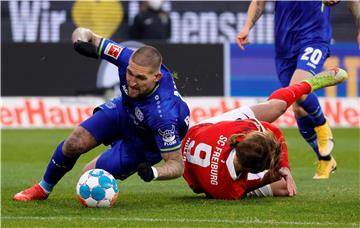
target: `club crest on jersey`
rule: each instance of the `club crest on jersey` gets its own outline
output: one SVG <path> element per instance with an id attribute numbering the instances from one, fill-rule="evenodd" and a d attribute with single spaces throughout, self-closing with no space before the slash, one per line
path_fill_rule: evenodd
<path id="1" fill-rule="evenodd" d="M 122 50 L 123 49 L 119 46 L 112 43 L 111 43 L 107 44 L 107 45 L 105 49 L 104 54 L 109 56 L 115 59 L 119 59 L 118 58 Z"/>
<path id="2" fill-rule="evenodd" d="M 163 131 L 160 129 L 158 129 L 158 133 L 161 135 L 164 142 L 164 146 L 170 146 L 176 143 L 175 136 L 175 127 L 173 124 L 171 129 L 167 129 L 164 131 Z"/>
<path id="3" fill-rule="evenodd" d="M 135 115 L 140 122 L 142 122 L 144 120 L 144 116 L 141 110 L 137 107 L 135 107 Z"/>

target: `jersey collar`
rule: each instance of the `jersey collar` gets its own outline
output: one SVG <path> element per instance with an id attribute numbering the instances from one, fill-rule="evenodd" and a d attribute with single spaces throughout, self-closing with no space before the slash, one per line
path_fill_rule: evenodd
<path id="1" fill-rule="evenodd" d="M 159 82 L 157 82 L 153 89 L 145 96 L 149 97 L 155 93 L 159 87 Z"/>

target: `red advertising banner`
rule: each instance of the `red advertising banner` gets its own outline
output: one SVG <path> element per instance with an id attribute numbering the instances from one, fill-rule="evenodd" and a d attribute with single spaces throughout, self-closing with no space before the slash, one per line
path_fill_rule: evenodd
<path id="1" fill-rule="evenodd" d="M 3 97 L 0 108 L 1 112 L 0 119 L 1 128 L 69 128 L 77 125 L 87 118 L 92 115 L 92 110 L 98 105 L 105 101 L 100 97 L 60 97 L 56 98 L 52 97 Z M 249 106 L 265 100 L 265 98 L 238 97 L 234 98 L 214 97 L 184 97 L 190 107 L 191 113 L 191 124 L 195 124 L 202 120 L 219 115 L 232 109 L 244 106 Z M 320 102 L 331 126 L 336 127 L 360 127 L 360 98 L 320 98 Z M 286 113 L 277 120 L 276 124 L 281 127 L 295 127 L 296 123 L 290 107 Z"/>
<path id="2" fill-rule="evenodd" d="M 66 128 L 76 126 L 87 118 L 92 115 L 93 109 L 98 105 L 104 102 L 102 98 L 96 97 L 62 97 L 58 98 L 48 97 L 3 97 L 0 109 L 1 111 L 0 121 L 2 128 Z"/>

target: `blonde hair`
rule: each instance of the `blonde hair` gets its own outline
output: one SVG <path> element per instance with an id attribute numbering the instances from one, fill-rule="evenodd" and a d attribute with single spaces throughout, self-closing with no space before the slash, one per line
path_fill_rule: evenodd
<path id="1" fill-rule="evenodd" d="M 268 169 L 270 170 L 278 167 L 279 165 L 281 154 L 281 149 L 282 145 L 276 139 L 274 135 L 271 131 L 262 132 L 256 131 L 251 131 L 247 133 L 241 133 L 232 135 L 230 139 L 230 146 L 236 149 L 236 157 L 241 168 L 253 173 L 257 173 Z"/>

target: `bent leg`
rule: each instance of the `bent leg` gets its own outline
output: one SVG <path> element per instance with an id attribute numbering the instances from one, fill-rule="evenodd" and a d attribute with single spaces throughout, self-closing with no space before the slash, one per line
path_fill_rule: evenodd
<path id="1" fill-rule="evenodd" d="M 281 116 L 287 109 L 291 105 L 295 102 L 302 96 L 310 92 L 312 87 L 306 82 L 302 82 L 283 88 L 279 89 L 273 92 L 269 97 L 267 102 L 262 103 L 249 107 L 254 113 L 257 119 L 261 121 L 266 121 L 271 123 Z"/>
<path id="2" fill-rule="evenodd" d="M 52 189 L 65 174 L 72 169 L 80 155 L 87 152 L 98 145 L 113 139 L 113 138 L 117 137 L 118 129 L 121 115 L 119 115 L 118 110 L 122 108 L 121 104 L 121 100 L 114 100 L 114 108 L 107 108 L 103 106 L 89 118 L 80 124 L 80 126 L 76 127 L 65 141 L 59 144 L 54 153 L 48 165 L 40 184 L 46 192 L 51 192 Z"/>
<path id="3" fill-rule="evenodd" d="M 332 160 L 330 154 L 334 145 L 332 133 L 330 128 L 322 111 L 322 109 L 315 94 L 311 93 L 306 97 L 304 97 L 293 107 L 299 130 L 304 139 L 306 140 L 316 154 L 320 164 L 320 160 L 328 161 Z M 290 83 L 292 84 L 304 79 L 304 72 L 307 72 L 306 78 L 317 77 L 315 74 L 321 71 L 324 63 L 329 54 L 329 47 L 318 44 L 313 44 L 300 50 L 300 54 L 297 63 L 297 69 L 294 73 Z M 311 54 L 311 58 L 302 58 L 305 56 L 306 50 L 314 50 Z M 323 171 L 319 165 L 318 166 L 314 178 L 320 175 Z"/>
<path id="4" fill-rule="evenodd" d="M 297 77 L 301 82 L 296 83 L 284 88 L 274 91 L 268 99 L 269 102 L 252 106 L 250 107 L 258 119 L 270 122 L 276 120 L 279 116 L 285 112 L 288 107 L 294 104 L 294 111 L 297 112 L 297 115 L 302 117 L 307 116 L 309 112 L 315 123 L 315 126 L 320 128 L 315 130 L 317 133 L 319 140 L 319 148 L 320 154 L 329 154 L 332 147 L 325 144 L 330 141 L 326 135 L 327 131 L 331 135 L 330 130 L 325 129 L 324 125 L 325 121 L 321 108 L 315 95 L 309 93 L 318 89 L 338 84 L 344 81 L 348 78 L 346 71 L 337 68 L 326 71 L 324 71 L 311 78 L 306 79 L 310 73 L 303 70 L 296 70 L 294 75 L 302 75 Z M 301 104 L 307 104 L 307 108 L 304 110 L 294 103 L 303 98 L 308 94 L 309 94 L 305 100 Z M 321 137 L 321 132 L 325 132 L 325 137 Z M 320 149 L 324 143 L 324 150 Z"/>
<path id="5" fill-rule="evenodd" d="M 105 170 L 112 174 L 116 179 L 124 180 L 125 179 L 134 173 L 135 173 L 139 164 L 146 161 L 152 164 L 156 164 L 162 160 L 161 156 L 153 151 L 144 152 L 141 148 L 137 148 L 135 142 L 123 140 L 118 140 L 110 148 L 88 164 L 84 169 L 96 168 L 100 168 Z"/>
<path id="6" fill-rule="evenodd" d="M 255 118 L 261 121 L 272 122 L 282 115 L 287 109 L 287 108 L 303 95 L 308 93 L 311 91 L 311 87 L 307 82 L 302 82 L 288 87 L 279 89 L 273 92 L 271 96 L 269 97 L 267 102 L 262 103 L 258 104 L 248 107 L 243 107 L 232 110 L 223 114 L 200 122 L 199 124 L 206 123 L 216 123 L 222 121 L 226 121 L 240 119 L 246 119 Z"/>
<path id="7" fill-rule="evenodd" d="M 333 138 L 331 130 L 327 123 L 321 107 L 317 97 L 313 92 L 308 95 L 301 98 L 293 107 L 299 130 L 304 139 L 306 140 L 316 154 L 319 160 L 326 160 L 328 161 L 332 158 L 329 156 L 333 148 Z M 306 78 L 317 77 L 316 74 L 314 77 L 311 73 L 301 69 L 297 69 L 294 74 L 292 79 L 290 83 L 295 83 Z"/>

